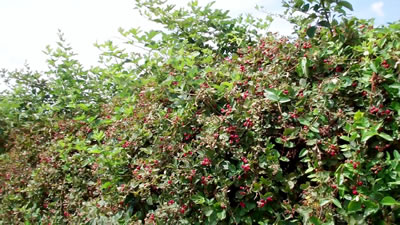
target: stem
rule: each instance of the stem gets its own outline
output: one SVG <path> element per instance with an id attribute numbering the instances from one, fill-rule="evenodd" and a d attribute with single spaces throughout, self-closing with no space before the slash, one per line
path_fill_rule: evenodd
<path id="1" fill-rule="evenodd" d="M 277 102 L 278 106 L 278 109 L 281 115 L 282 117 L 283 115 L 281 114 L 283 114 L 281 109 L 279 101 Z"/>
<path id="2" fill-rule="evenodd" d="M 323 14 L 325 17 L 325 18 L 327 21 L 329 28 L 329 30 L 333 38 L 333 33 L 331 23 L 328 16 L 328 12 L 326 8 L 324 2 L 325 4 L 324 0 L 321 0 L 321 4 L 323 8 Z"/>

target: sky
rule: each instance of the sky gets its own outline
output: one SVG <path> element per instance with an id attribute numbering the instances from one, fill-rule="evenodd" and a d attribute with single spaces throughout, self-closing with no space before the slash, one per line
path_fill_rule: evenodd
<path id="1" fill-rule="evenodd" d="M 101 43 L 107 40 L 121 41 L 121 37 L 118 32 L 119 27 L 125 28 L 140 27 L 151 29 L 153 25 L 140 16 L 134 9 L 134 0 L 0 0 L 0 68 L 11 70 L 23 68 L 24 64 L 28 63 L 33 70 L 43 71 L 47 69 L 46 62 L 47 56 L 42 52 L 47 45 L 54 46 L 58 39 L 57 34 L 59 28 L 64 33 L 67 41 L 78 55 L 77 57 L 86 68 L 97 64 L 99 52 L 93 44 L 97 42 Z M 352 3 L 355 10 L 352 14 L 360 18 L 375 18 L 376 24 L 382 24 L 399 20 L 400 0 L 347 0 Z M 214 7 L 231 11 L 232 17 L 241 13 L 250 13 L 258 15 L 262 15 L 254 9 L 256 5 L 264 6 L 265 10 L 271 13 L 282 13 L 281 0 L 216 0 Z M 270 28 L 272 31 L 287 35 L 291 33 L 291 26 L 286 21 L 276 20 Z M 181 5 L 187 4 L 189 0 L 171 0 L 171 2 Z M 212 0 L 199 0 L 199 4 L 206 4 Z"/>

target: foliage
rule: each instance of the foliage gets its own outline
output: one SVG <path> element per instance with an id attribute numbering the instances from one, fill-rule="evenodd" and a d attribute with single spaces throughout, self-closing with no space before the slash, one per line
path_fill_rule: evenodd
<path id="1" fill-rule="evenodd" d="M 347 13 L 346 14 L 346 9 L 353 11 L 353 7 L 348 1 L 342 0 L 305 0 L 283 0 L 283 6 L 287 8 L 286 13 L 290 12 L 289 22 L 290 21 L 298 26 L 307 26 L 307 35 L 312 38 L 315 34 L 316 31 L 319 26 L 328 28 L 332 37 L 335 28 L 339 23 L 337 17 L 345 17 Z M 300 13 L 301 16 L 292 16 L 296 13 Z"/>
<path id="2" fill-rule="evenodd" d="M 48 48 L 49 69 L 44 75 L 26 70 L 2 73 L 14 86 L 0 97 L 0 142 L 3 152 L 0 156 L 0 224 L 260 224 L 393 224 L 400 219 L 400 156 L 399 152 L 400 96 L 400 22 L 374 28 L 372 22 L 355 18 L 344 18 L 329 25 L 316 27 L 312 36 L 307 28 L 313 20 L 292 20 L 300 26 L 295 39 L 265 33 L 268 23 L 251 17 L 230 18 L 226 12 L 192 2 L 187 8 L 177 9 L 157 0 L 137 1 L 137 8 L 151 20 L 166 27 L 142 33 L 139 29 L 121 30 L 127 45 L 139 47 L 142 51 L 128 52 L 109 41 L 97 46 L 104 50 L 101 56 L 102 66 L 84 69 L 61 35 L 57 50 Z M 285 2 L 291 10 L 315 11 L 316 19 L 321 20 L 326 10 L 344 15 L 343 7 L 352 9 L 345 1 L 310 1 Z"/>

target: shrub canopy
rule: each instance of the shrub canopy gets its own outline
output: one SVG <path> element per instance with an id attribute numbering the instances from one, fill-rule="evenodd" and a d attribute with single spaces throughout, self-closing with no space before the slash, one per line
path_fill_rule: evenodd
<path id="1" fill-rule="evenodd" d="M 100 58 L 102 65 L 86 69 L 75 59 L 75 55 L 61 34 L 57 49 L 47 48 L 49 70 L 40 74 L 29 69 L 1 72 L 12 88 L 0 95 L 0 223 L 9 224 L 236 224 L 392 224 L 400 220 L 400 134 L 400 21 L 376 28 L 372 21 L 346 17 L 346 10 L 353 10 L 348 2 L 340 0 L 285 0 L 288 20 L 297 26 L 293 37 L 280 36 L 266 31 L 271 20 L 242 16 L 232 19 L 226 11 L 214 9 L 211 5 L 199 6 L 196 0 L 179 9 L 159 0 L 136 0 L 137 9 L 153 22 L 163 25 L 163 29 L 143 32 L 138 29 L 120 30 L 128 45 L 141 51 L 128 51 L 109 42 L 97 46 L 104 51 Z"/>

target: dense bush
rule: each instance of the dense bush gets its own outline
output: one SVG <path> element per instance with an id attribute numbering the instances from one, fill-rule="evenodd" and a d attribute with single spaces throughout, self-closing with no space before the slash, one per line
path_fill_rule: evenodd
<path id="1" fill-rule="evenodd" d="M 264 32 L 270 20 L 261 20 L 248 16 L 232 18 L 224 11 L 212 9 L 210 4 L 202 8 L 192 1 L 186 9 L 176 9 L 157 0 L 136 1 L 137 8 L 152 21 L 165 25 L 164 30 L 143 32 L 138 29 L 121 30 L 128 46 L 140 47 L 141 51 L 129 52 L 108 42 L 101 45 L 103 66 L 86 69 L 74 58 L 74 54 L 61 35 L 57 50 L 48 48 L 49 70 L 42 74 L 24 70 L 2 73 L 13 88 L 1 95 L 0 108 L 0 176 L 0 224 L 280 224 L 393 224 L 400 221 L 400 155 L 399 129 L 400 119 L 400 22 L 374 29 L 372 21 L 347 18 L 344 9 L 352 9 L 348 2 L 337 0 L 306 1 L 296 0 L 284 2 L 290 14 L 301 10 L 305 15 L 287 18 L 297 26 L 296 38 L 283 37 Z"/>

